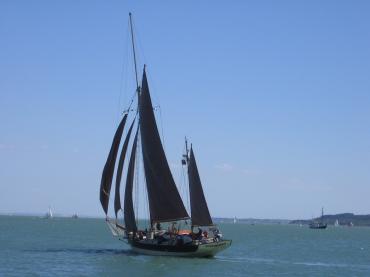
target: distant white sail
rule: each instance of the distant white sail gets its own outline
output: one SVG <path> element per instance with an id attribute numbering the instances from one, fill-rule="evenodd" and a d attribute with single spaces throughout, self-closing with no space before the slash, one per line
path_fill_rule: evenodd
<path id="1" fill-rule="evenodd" d="M 48 211 L 45 215 L 45 218 L 48 219 L 52 219 L 53 217 L 53 215 L 51 207 L 49 205 L 49 210 Z"/>

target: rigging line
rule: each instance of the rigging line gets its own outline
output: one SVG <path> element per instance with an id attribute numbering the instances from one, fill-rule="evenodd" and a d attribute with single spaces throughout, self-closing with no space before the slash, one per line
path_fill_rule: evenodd
<path id="1" fill-rule="evenodd" d="M 123 91 L 125 92 L 127 88 L 127 78 L 124 78 L 127 68 L 126 70 L 126 65 L 125 60 L 128 60 L 128 46 L 127 48 L 128 42 L 128 33 L 129 22 L 127 22 L 124 43 L 124 44 L 126 47 L 122 56 L 121 76 L 120 81 L 119 98 L 117 110 L 117 120 L 119 120 L 121 104 L 122 92 Z M 124 101 L 126 97 L 126 92 L 124 95 Z M 125 89 L 122 88 L 126 87 L 125 88 Z"/>
<path id="2" fill-rule="evenodd" d="M 164 148 L 165 151 L 165 142 L 164 138 L 163 125 L 162 115 L 161 108 L 162 107 L 158 106 L 159 110 L 160 120 L 161 129 L 162 137 L 162 142 L 163 142 L 162 144 Z"/>
<path id="3" fill-rule="evenodd" d="M 132 15 L 130 11 L 129 16 L 131 32 L 132 47 L 134 60 L 135 76 L 136 80 L 137 90 L 139 90 L 138 74 L 137 71 L 136 55 L 135 50 L 135 43 L 133 30 Z"/>
<path id="4" fill-rule="evenodd" d="M 131 109 L 131 107 L 136 97 L 137 92 L 139 91 L 137 90 L 136 90 L 132 97 L 130 101 L 130 103 L 127 109 L 124 110 L 123 113 L 129 113 L 130 111 L 134 111 L 134 109 Z M 138 111 L 138 109 L 136 112 L 137 115 Z"/>
<path id="5" fill-rule="evenodd" d="M 141 40 L 141 34 L 139 28 L 135 28 L 135 26 L 133 26 L 134 29 L 136 34 L 135 39 L 136 37 L 136 43 L 135 45 L 138 51 L 139 54 L 140 52 L 140 57 L 137 59 L 140 60 L 140 59 L 144 61 L 143 64 L 150 64 L 147 59 L 145 55 L 145 50 L 144 52 L 143 44 Z"/>

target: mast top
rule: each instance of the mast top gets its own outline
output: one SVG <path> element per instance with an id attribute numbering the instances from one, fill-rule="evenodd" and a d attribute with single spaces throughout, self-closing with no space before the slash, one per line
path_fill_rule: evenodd
<path id="1" fill-rule="evenodd" d="M 134 62 L 135 76 L 137 88 L 137 90 L 138 92 L 140 88 L 139 85 L 137 69 L 136 54 L 135 48 L 134 35 L 133 31 L 132 16 L 131 12 L 129 12 L 129 16 L 130 26 L 131 34 L 132 46 Z"/>

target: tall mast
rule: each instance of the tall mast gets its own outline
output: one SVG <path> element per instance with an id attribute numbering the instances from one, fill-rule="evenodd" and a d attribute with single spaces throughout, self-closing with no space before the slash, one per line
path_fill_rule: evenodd
<path id="1" fill-rule="evenodd" d="M 324 213 L 323 210 L 323 206 L 322 208 L 321 221 L 323 221 L 323 217 Z"/>
<path id="2" fill-rule="evenodd" d="M 133 31 L 132 16 L 131 11 L 129 14 L 130 25 L 131 35 L 132 44 L 133 54 L 134 62 L 135 74 L 137 89 L 137 91 L 139 91 L 139 87 L 138 76 L 137 70 L 136 55 L 135 48 L 134 35 Z"/>

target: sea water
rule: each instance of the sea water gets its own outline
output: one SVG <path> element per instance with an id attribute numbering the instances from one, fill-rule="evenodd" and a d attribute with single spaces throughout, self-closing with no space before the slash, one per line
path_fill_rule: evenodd
<path id="1" fill-rule="evenodd" d="M 182 258 L 145 256 L 132 253 L 126 244 L 112 237 L 104 219 L 64 218 L 45 219 L 36 217 L 0 216 L 0 276 L 192 276 L 370 276 L 370 227 L 329 227 L 325 230 L 312 230 L 306 226 L 300 227 L 296 225 L 267 225 L 223 224 L 219 225 L 225 237 L 233 240 L 231 247 L 212 258 Z"/>

